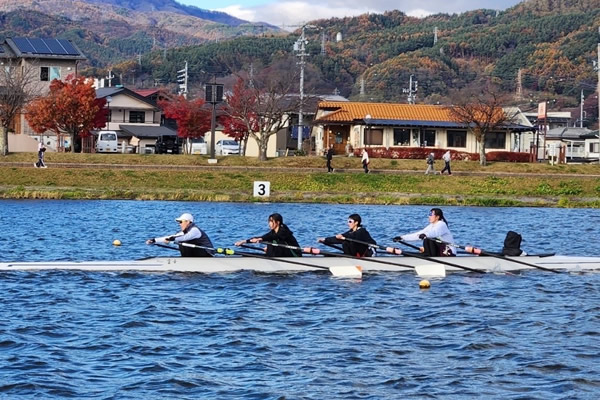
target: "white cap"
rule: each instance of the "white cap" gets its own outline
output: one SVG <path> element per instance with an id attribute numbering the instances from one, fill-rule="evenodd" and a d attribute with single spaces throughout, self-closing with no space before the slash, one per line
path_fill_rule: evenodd
<path id="1" fill-rule="evenodd" d="M 193 222 L 194 220 L 192 214 L 188 213 L 183 213 L 180 217 L 176 218 L 177 223 L 178 222 L 182 221 L 186 221 Z"/>

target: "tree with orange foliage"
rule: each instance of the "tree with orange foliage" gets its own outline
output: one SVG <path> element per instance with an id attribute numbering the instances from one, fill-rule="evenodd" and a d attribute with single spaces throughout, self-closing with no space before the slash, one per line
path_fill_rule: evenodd
<path id="1" fill-rule="evenodd" d="M 33 130 L 39 134 L 49 130 L 59 134 L 65 132 L 70 136 L 71 150 L 75 151 L 75 145 L 77 138 L 89 136 L 91 130 L 103 128 L 106 123 L 107 112 L 105 99 L 96 99 L 96 92 L 93 86 L 93 81 L 83 77 L 70 75 L 63 81 L 56 79 L 50 83 L 48 95 L 37 99 L 29 104 L 26 108 L 26 119 Z"/>
<path id="2" fill-rule="evenodd" d="M 160 100 L 157 104 L 161 107 L 166 118 L 170 118 L 175 120 L 177 124 L 177 136 L 186 139 L 187 143 L 184 147 L 185 153 L 189 153 L 191 141 L 188 139 L 204 137 L 205 133 L 211 129 L 211 111 L 204 107 L 205 103 L 204 99 L 188 100 L 182 96 L 178 96 L 175 100 L 171 101 L 165 100 Z"/>

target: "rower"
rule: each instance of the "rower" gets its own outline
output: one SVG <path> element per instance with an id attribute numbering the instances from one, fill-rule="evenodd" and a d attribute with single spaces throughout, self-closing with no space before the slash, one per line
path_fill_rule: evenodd
<path id="1" fill-rule="evenodd" d="M 429 257 L 438 256 L 454 256 L 452 249 L 448 244 L 454 244 L 454 239 L 448 227 L 448 223 L 444 216 L 443 211 L 439 208 L 432 208 L 428 214 L 429 224 L 424 228 L 416 232 L 395 237 L 393 241 L 397 242 L 423 240 L 423 247 L 421 247 L 421 251 L 424 255 Z M 439 241 L 433 240 L 435 237 L 446 243 L 439 243 Z"/>
<path id="2" fill-rule="evenodd" d="M 253 237 L 249 239 L 237 241 L 234 245 L 241 246 L 247 243 L 259 243 L 263 241 L 283 245 L 281 246 L 274 246 L 268 243 L 265 252 L 267 257 L 301 257 L 303 252 L 289 248 L 290 247 L 300 247 L 292 232 L 287 225 L 283 223 L 283 217 L 277 213 L 269 215 L 268 220 L 269 232 L 261 236 Z"/>
<path id="3" fill-rule="evenodd" d="M 169 236 L 147 239 L 146 244 L 153 244 L 158 242 L 167 243 L 173 242 L 179 245 L 179 249 L 182 257 L 212 257 L 213 252 L 206 248 L 213 248 L 212 242 L 206 233 L 195 225 L 193 216 L 189 213 L 183 213 L 179 218 L 174 219 L 181 226 L 181 231 L 173 235 Z M 191 244 L 196 246 L 186 246 L 183 244 Z"/>
<path id="4" fill-rule="evenodd" d="M 362 221 L 359 214 L 351 214 L 347 221 L 349 230 L 344 233 L 329 237 L 316 239 L 320 242 L 328 245 L 337 244 L 342 244 L 344 254 L 353 256 L 354 257 L 369 257 L 373 256 L 373 249 L 365 243 L 376 245 L 376 241 L 371 236 L 367 230 L 362 225 Z M 351 239 L 353 240 L 346 240 L 346 238 Z"/>
<path id="5" fill-rule="evenodd" d="M 516 232 L 512 231 L 509 231 L 506 236 L 504 242 L 504 246 L 502 250 L 502 255 L 507 256 L 524 256 L 528 254 L 520 248 L 522 240 L 522 236 Z"/>

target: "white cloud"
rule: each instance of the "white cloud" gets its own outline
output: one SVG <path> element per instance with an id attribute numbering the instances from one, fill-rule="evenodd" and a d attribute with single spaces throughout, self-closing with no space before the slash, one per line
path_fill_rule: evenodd
<path id="1" fill-rule="evenodd" d="M 369 12 L 379 14 L 391 9 L 398 9 L 408 15 L 421 18 L 435 13 L 459 13 L 480 8 L 503 9 L 513 6 L 523 0 L 459 0 L 455 1 L 441 0 L 430 0 L 426 3 L 427 9 L 420 8 L 424 5 L 423 0 L 400 0 L 391 4 L 388 0 L 300 0 L 296 1 L 288 0 L 234 0 L 229 3 L 225 0 L 227 6 L 216 9 L 239 18 L 253 22 L 262 21 L 278 26 L 289 25 L 297 25 L 318 19 L 341 18 L 349 16 L 355 16 Z M 215 9 L 206 5 L 207 1 L 200 0 L 179 0 L 188 4 L 195 4 L 202 8 Z"/>
<path id="2" fill-rule="evenodd" d="M 435 14 L 432 12 L 427 10 L 421 9 L 412 9 L 414 10 L 405 11 L 408 16 L 410 16 L 418 18 L 423 18 L 429 15 Z"/>

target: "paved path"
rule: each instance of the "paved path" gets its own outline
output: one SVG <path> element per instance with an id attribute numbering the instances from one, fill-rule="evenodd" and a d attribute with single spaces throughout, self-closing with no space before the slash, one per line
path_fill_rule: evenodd
<path id="1" fill-rule="evenodd" d="M 79 168 L 98 169 L 127 169 L 136 170 L 151 169 L 155 170 L 208 171 L 269 171 L 303 173 L 313 173 L 326 172 L 325 168 L 317 168 L 285 167 L 235 166 L 213 165 L 168 165 L 146 164 L 109 164 L 87 163 L 47 163 L 48 168 L 70 168 L 75 169 Z M 453 176 L 487 176 L 491 175 L 500 176 L 511 176 L 550 177 L 554 176 L 580 178 L 600 178 L 600 174 L 586 174 L 564 173 L 559 174 L 545 173 L 519 172 L 483 171 L 458 171 L 454 170 Z M 424 171 L 380 169 L 378 170 L 370 170 L 369 174 L 419 175 L 423 175 Z M 0 162 L 0 166 L 13 167 L 29 167 L 33 168 L 33 164 L 28 162 Z M 364 173 L 361 167 L 353 169 L 335 169 L 335 173 Z"/>

